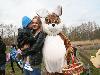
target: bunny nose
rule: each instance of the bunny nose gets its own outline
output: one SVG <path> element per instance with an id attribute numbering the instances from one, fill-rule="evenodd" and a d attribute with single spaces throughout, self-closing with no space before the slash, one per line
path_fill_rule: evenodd
<path id="1" fill-rule="evenodd" d="M 53 28 L 55 25 L 56 24 L 52 24 Z"/>

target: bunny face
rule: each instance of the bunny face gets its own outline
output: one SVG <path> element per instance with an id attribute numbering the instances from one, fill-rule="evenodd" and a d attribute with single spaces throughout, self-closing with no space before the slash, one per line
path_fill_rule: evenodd
<path id="1" fill-rule="evenodd" d="M 47 15 L 47 17 L 45 19 L 45 23 L 48 24 L 59 24 L 60 22 L 60 20 L 59 16 L 58 16 L 54 13 Z"/>
<path id="2" fill-rule="evenodd" d="M 47 15 L 44 22 L 45 22 L 43 27 L 45 32 L 49 35 L 53 35 L 53 36 L 58 34 L 62 31 L 63 25 L 61 22 L 61 20 L 58 15 L 57 15 L 54 13 Z"/>
<path id="3" fill-rule="evenodd" d="M 44 32 L 45 32 L 49 35 L 53 35 L 53 36 L 58 34 L 62 31 L 63 27 L 63 24 L 60 23 L 62 23 L 60 17 L 58 17 L 62 15 L 62 8 L 63 7 L 59 6 L 51 13 L 47 10 L 43 9 L 37 11 L 37 15 L 42 18 L 43 18 L 43 28 Z"/>

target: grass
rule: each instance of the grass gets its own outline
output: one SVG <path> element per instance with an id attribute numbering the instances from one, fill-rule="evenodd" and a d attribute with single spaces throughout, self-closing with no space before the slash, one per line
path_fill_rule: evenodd
<path id="1" fill-rule="evenodd" d="M 100 75 L 100 69 L 93 67 L 95 66 L 90 66 L 91 71 L 93 75 Z M 86 51 L 88 52 L 90 56 L 87 57 L 91 58 L 89 57 L 92 56 L 96 56 L 96 54 L 97 50 L 94 50 L 90 51 L 92 50 L 88 51 L 90 50 Z"/>
<path id="2" fill-rule="evenodd" d="M 76 42 L 72 42 L 74 45 L 83 45 L 79 48 L 80 51 L 79 51 L 79 56 L 80 57 L 82 62 L 85 64 L 86 68 L 89 63 L 90 66 L 89 68 L 90 68 L 90 75 L 100 75 L 100 69 L 98 69 L 94 67 L 90 61 L 90 57 L 91 55 L 95 55 L 96 52 L 97 52 L 97 51 L 100 48 L 100 40 L 93 40 L 93 41 L 90 41 L 88 40 L 88 41 L 76 41 Z M 10 66 L 10 63 L 8 63 L 6 64 L 6 75 L 12 75 L 10 73 L 11 72 L 11 66 Z M 16 73 L 14 75 L 22 75 L 22 73 L 21 73 L 20 69 L 16 66 L 16 63 L 14 63 L 15 71 Z M 6 51 L 9 52 L 9 51 Z M 83 74 L 86 75 L 86 74 Z M 9 49 L 8 49 L 9 50 Z"/>
<path id="3" fill-rule="evenodd" d="M 6 75 L 12 75 L 11 72 L 12 71 L 10 63 L 7 63 L 6 66 Z M 13 75 L 22 75 L 21 71 L 17 66 L 15 62 L 14 64 L 15 74 Z"/>
<path id="4" fill-rule="evenodd" d="M 11 70 L 12 71 L 10 62 L 7 62 L 6 65 L 6 75 L 23 75 L 21 72 L 21 71 L 17 66 L 15 62 L 14 61 L 14 66 L 15 74 L 11 74 Z M 9 48 L 11 47 L 7 47 L 6 53 L 9 52 Z"/>
<path id="5" fill-rule="evenodd" d="M 96 55 L 94 54 L 98 51 L 96 50 L 94 50 L 90 51 L 92 50 L 87 50 L 87 52 L 85 52 L 86 56 L 85 57 L 81 55 L 80 54 L 81 60 L 85 65 L 86 67 L 88 63 L 90 66 L 90 68 L 89 66 L 91 73 L 90 71 L 91 74 L 89 75 L 100 75 L 100 69 L 95 68 L 93 65 L 92 66 L 89 60 L 90 59 L 90 55 Z M 6 66 L 6 75 L 11 75 L 10 72 L 11 72 L 11 68 L 10 63 L 7 63 Z M 16 65 L 16 63 L 14 63 L 15 72 L 17 72 L 13 75 L 22 75 L 21 71 Z M 86 75 L 85 73 L 84 75 Z M 83 52 L 83 54 L 84 54 L 84 53 Z"/>
<path id="6" fill-rule="evenodd" d="M 84 64 L 87 67 L 89 67 L 90 75 L 100 75 L 100 69 L 98 69 L 93 66 L 93 64 L 91 63 L 90 58 L 91 56 L 95 56 L 95 54 L 99 48 L 100 49 L 100 40 L 92 40 L 90 41 L 90 40 L 87 40 L 87 41 L 75 41 L 75 42 L 72 42 L 73 45 L 75 45 L 78 48 L 78 51 L 79 51 L 79 56 L 81 60 Z M 86 75 L 85 73 L 84 75 Z M 79 46 L 78 45 L 79 45 Z M 88 66 L 89 65 L 89 66 Z"/>
<path id="7" fill-rule="evenodd" d="M 100 75 L 100 69 L 94 67 L 90 61 L 90 55 L 95 55 L 95 54 L 97 51 L 98 50 L 94 50 L 90 51 L 92 50 L 88 50 L 84 52 L 83 53 L 82 55 L 82 51 L 80 54 L 81 60 L 88 69 L 89 67 L 90 75 Z M 84 54 L 85 52 L 85 56 Z"/>

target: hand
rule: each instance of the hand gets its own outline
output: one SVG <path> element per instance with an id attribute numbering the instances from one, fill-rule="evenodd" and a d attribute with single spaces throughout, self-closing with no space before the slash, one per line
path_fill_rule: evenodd
<path id="1" fill-rule="evenodd" d="M 22 49 L 21 47 L 21 50 L 25 50 L 25 49 L 29 48 L 29 45 L 25 44 L 23 47 Z"/>
<path id="2" fill-rule="evenodd" d="M 73 47 L 68 47 L 67 49 L 67 53 L 73 53 L 74 51 Z"/>

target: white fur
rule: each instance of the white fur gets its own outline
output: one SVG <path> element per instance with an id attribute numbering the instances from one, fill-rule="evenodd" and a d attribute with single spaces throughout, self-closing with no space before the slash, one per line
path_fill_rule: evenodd
<path id="1" fill-rule="evenodd" d="M 66 47 L 65 49 L 64 43 L 60 36 L 59 35 L 53 36 L 46 35 L 48 36 L 46 37 L 43 49 L 43 53 L 44 57 L 43 55 L 44 59 L 44 62 L 46 66 L 47 71 L 51 73 L 52 72 L 62 72 L 62 68 L 64 65 L 64 58 L 66 51 Z"/>
<path id="2" fill-rule="evenodd" d="M 45 65 L 46 69 L 49 73 L 56 72 L 62 72 L 62 69 L 64 65 L 65 64 L 64 59 L 66 53 L 66 49 L 64 43 L 64 42 L 58 34 L 62 31 L 63 27 L 63 24 L 60 23 L 59 25 L 55 24 L 54 28 L 52 25 L 53 24 L 45 24 L 44 18 L 47 17 L 48 14 L 51 14 L 47 11 L 49 10 L 40 10 L 36 12 L 38 13 L 37 14 L 41 17 L 42 17 L 43 27 L 42 27 L 44 32 L 46 32 L 48 34 L 45 39 L 43 50 L 43 58 Z M 58 6 L 56 10 L 55 9 L 53 13 L 58 14 L 56 15 L 61 16 L 62 12 L 62 7 Z"/>
<path id="3" fill-rule="evenodd" d="M 63 24 L 60 23 L 59 25 L 55 24 L 54 28 L 52 25 L 52 24 L 47 25 L 49 24 L 44 24 L 43 27 L 43 31 L 47 33 L 49 35 L 55 35 L 59 34 L 62 30 L 63 28 Z"/>
<path id="4" fill-rule="evenodd" d="M 66 48 L 65 47 L 64 42 L 59 35 L 56 34 L 58 34 L 62 31 L 63 27 L 63 24 L 61 24 L 57 25 L 57 23 L 53 28 L 52 24 L 46 25 L 48 24 L 44 24 L 43 26 L 43 30 L 48 34 L 45 39 L 43 50 L 43 54 L 44 62 L 46 66 L 47 71 L 51 73 L 52 72 L 62 72 L 62 68 L 64 65 L 64 57 L 66 52 Z"/>
<path id="5" fill-rule="evenodd" d="M 51 12 L 46 9 L 40 9 L 36 11 L 36 14 L 41 17 L 44 18 L 49 14 L 51 14 L 49 13 Z M 59 16 L 63 15 L 62 14 L 62 6 L 59 5 L 55 8 L 57 9 L 54 9 L 53 13 L 57 14 Z"/>
<path id="6" fill-rule="evenodd" d="M 41 17 L 44 18 L 49 14 L 49 11 L 45 9 L 40 9 L 36 11 L 36 14 Z"/>
<path id="7" fill-rule="evenodd" d="M 58 15 L 59 16 L 63 15 L 62 14 L 62 6 L 58 5 L 54 11 L 54 13 Z"/>

